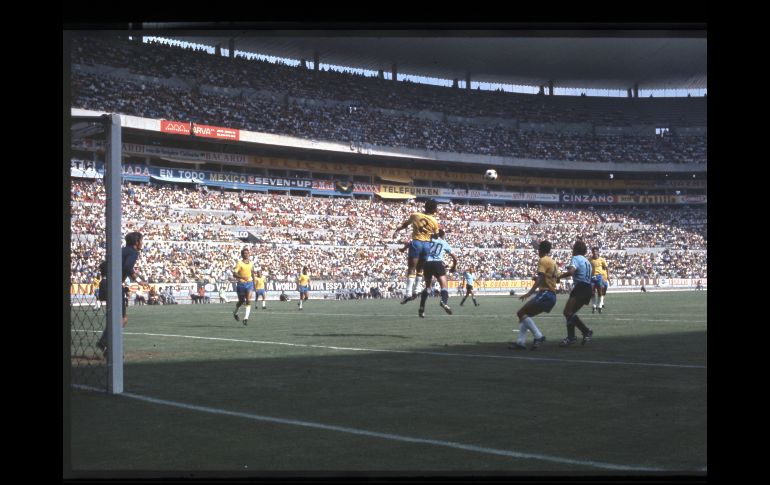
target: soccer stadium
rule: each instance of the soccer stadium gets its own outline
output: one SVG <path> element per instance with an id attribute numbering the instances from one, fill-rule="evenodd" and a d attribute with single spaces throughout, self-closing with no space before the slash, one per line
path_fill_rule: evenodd
<path id="1" fill-rule="evenodd" d="M 65 258 L 69 258 L 69 311 L 64 314 L 65 478 L 508 477 L 706 477 L 707 126 L 706 25 L 687 30 L 465 32 L 199 30 L 64 31 L 66 126 L 70 137 L 65 182 Z"/>

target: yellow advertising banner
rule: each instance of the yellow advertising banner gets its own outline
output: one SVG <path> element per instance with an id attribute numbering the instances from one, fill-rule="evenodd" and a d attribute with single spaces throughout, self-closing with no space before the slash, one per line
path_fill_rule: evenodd
<path id="1" fill-rule="evenodd" d="M 701 179 L 697 180 L 664 181 L 648 180 L 580 179 L 566 178 L 501 176 L 494 182 L 483 180 L 483 173 L 468 173 L 448 171 L 384 167 L 343 163 L 285 159 L 271 157 L 249 156 L 249 163 L 253 166 L 275 169 L 287 169 L 336 174 L 348 174 L 354 176 L 372 176 L 387 180 L 409 183 L 414 179 L 483 183 L 491 185 L 506 185 L 516 187 L 588 188 L 595 189 L 642 189 L 665 188 L 706 188 L 706 181 Z"/>
<path id="2" fill-rule="evenodd" d="M 397 193 L 379 192 L 375 193 L 380 197 L 386 199 L 411 199 L 415 198 L 415 195 L 407 193 Z"/>

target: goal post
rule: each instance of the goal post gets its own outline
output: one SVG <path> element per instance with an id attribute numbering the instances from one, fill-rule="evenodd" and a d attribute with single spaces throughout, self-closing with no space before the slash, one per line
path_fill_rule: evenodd
<path id="1" fill-rule="evenodd" d="M 107 306 L 107 330 L 109 351 L 107 356 L 108 378 L 108 394 L 119 394 L 123 392 L 123 345 L 122 322 L 122 278 L 116 276 L 122 275 L 121 246 L 121 178 L 122 174 L 121 161 L 122 146 L 121 131 L 121 122 L 119 114 L 109 114 L 105 155 L 106 219 L 107 254 L 108 268 L 108 302 L 115 302 Z"/>
<path id="2" fill-rule="evenodd" d="M 70 371 L 70 386 L 74 388 L 118 394 L 123 392 L 122 272 L 121 251 L 121 229 L 122 129 L 120 115 L 116 114 L 102 115 L 70 115 L 70 158 L 64 162 L 70 165 L 70 250 L 69 333 Z M 94 141 L 103 142 L 104 164 L 94 154 L 91 161 L 74 160 L 74 151 Z M 97 296 L 99 290 L 96 282 L 102 261 L 107 261 L 106 283 L 107 305 L 100 302 L 104 295 Z M 107 353 L 103 354 L 99 344 L 102 334 L 106 337 Z"/>

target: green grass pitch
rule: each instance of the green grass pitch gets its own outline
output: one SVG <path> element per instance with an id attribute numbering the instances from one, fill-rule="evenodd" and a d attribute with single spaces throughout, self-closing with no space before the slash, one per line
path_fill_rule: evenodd
<path id="1" fill-rule="evenodd" d="M 560 295 L 552 312 L 533 318 L 548 339 L 538 351 L 508 351 L 519 325 L 514 313 L 523 303 L 516 297 L 479 296 L 479 308 L 453 295 L 449 300 L 455 314 L 446 315 L 435 298 L 428 299 L 426 319 L 417 317 L 418 300 L 402 305 L 396 300 L 308 301 L 301 312 L 293 302 L 268 301 L 268 310 L 252 310 L 247 328 L 232 318 L 233 304 L 130 307 L 125 336 L 125 393 L 119 397 L 73 389 L 68 410 L 69 459 L 73 476 L 227 476 L 238 473 L 251 476 L 468 474 L 475 475 L 584 475 L 705 474 L 707 451 L 707 326 L 706 291 L 608 294 L 603 314 L 591 314 L 590 305 L 578 313 L 595 334 L 592 342 L 563 349 L 557 345 L 567 334 L 561 312 L 567 295 Z"/>

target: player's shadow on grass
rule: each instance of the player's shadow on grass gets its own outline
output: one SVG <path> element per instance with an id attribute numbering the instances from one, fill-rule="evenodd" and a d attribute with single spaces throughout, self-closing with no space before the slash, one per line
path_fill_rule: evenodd
<path id="1" fill-rule="evenodd" d="M 292 336 L 311 337 L 388 337 L 404 339 L 410 339 L 411 337 L 401 335 L 379 334 L 373 334 L 351 333 L 331 333 L 323 334 L 316 333 L 312 334 L 291 334 Z"/>

